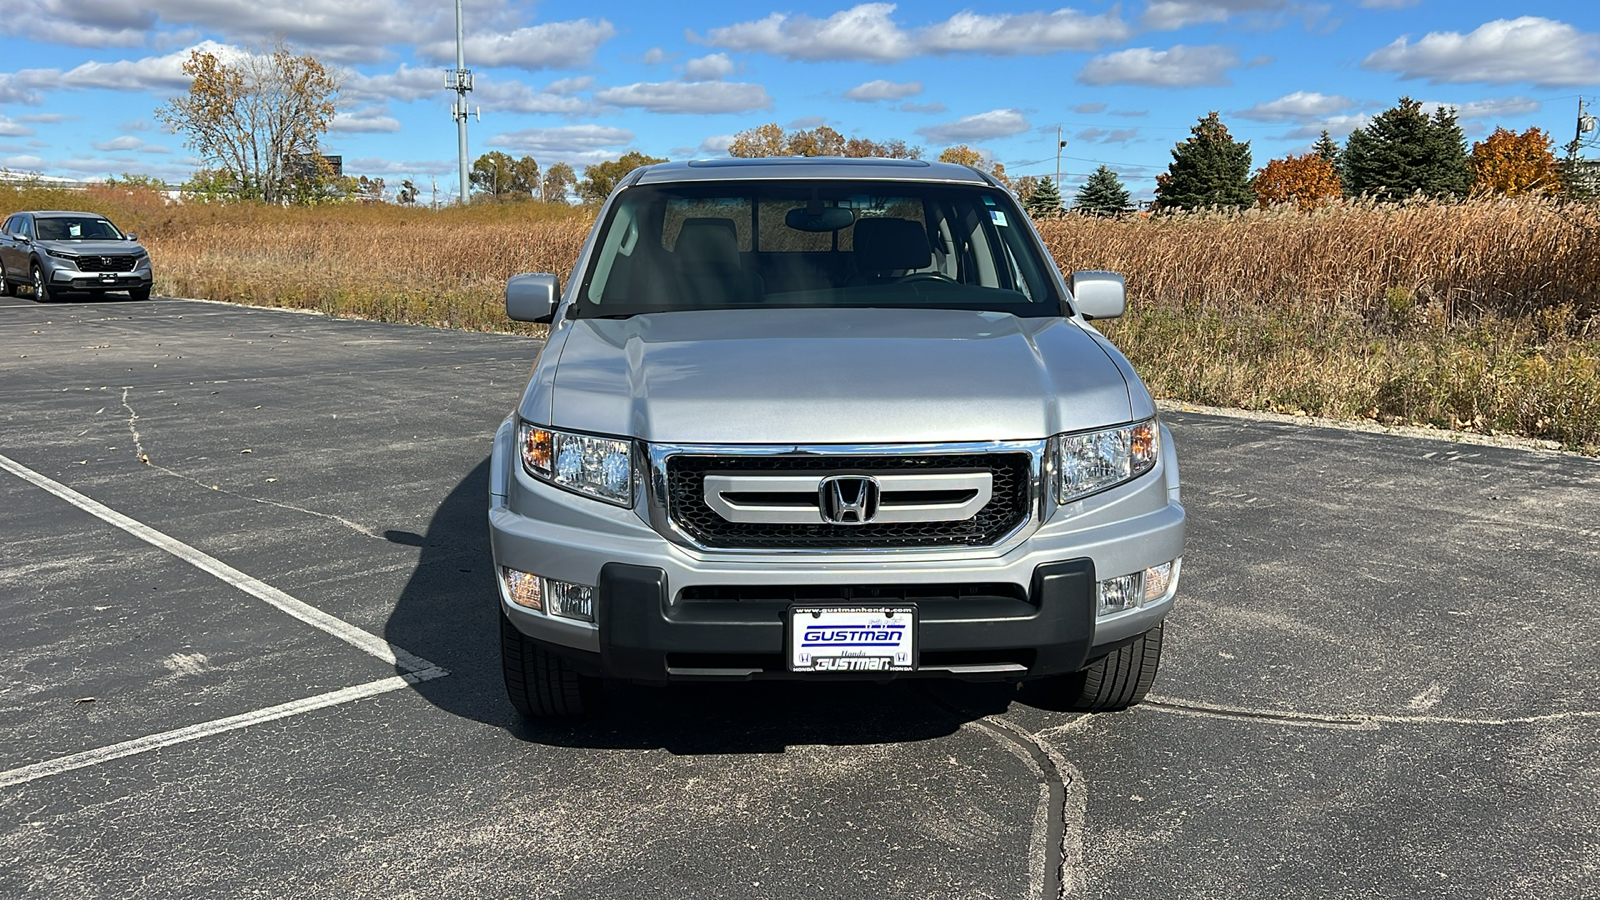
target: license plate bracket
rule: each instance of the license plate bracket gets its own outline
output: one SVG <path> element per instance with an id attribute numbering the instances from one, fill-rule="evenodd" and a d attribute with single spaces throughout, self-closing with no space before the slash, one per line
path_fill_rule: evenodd
<path id="1" fill-rule="evenodd" d="M 916 605 L 890 604 L 870 606 L 793 605 L 788 611 L 788 661 L 790 671 L 810 673 L 890 673 L 915 671 L 917 655 L 917 609 Z"/>

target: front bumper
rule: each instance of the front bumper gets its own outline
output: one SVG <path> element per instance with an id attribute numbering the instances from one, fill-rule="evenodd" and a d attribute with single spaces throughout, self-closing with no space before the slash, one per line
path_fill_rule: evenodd
<path id="1" fill-rule="evenodd" d="M 958 551 L 903 550 L 886 553 L 722 553 L 695 549 L 665 539 L 636 512 L 561 491 L 528 478 L 516 462 L 509 421 L 498 436 L 492 464 L 490 530 L 502 611 L 518 630 L 593 674 L 643 681 L 690 679 L 820 677 L 788 673 L 785 654 L 787 609 L 795 597 L 832 596 L 842 605 L 872 604 L 876 585 L 888 596 L 917 597 L 920 674 L 974 679 L 1035 677 L 1072 671 L 1159 623 L 1172 608 L 1172 599 L 1103 617 L 1095 617 L 1096 580 L 1138 572 L 1182 556 L 1185 520 L 1169 436 L 1157 471 L 1052 515 L 1048 521 L 1000 547 Z M 545 614 L 509 602 L 501 567 L 597 588 L 595 624 Z"/>

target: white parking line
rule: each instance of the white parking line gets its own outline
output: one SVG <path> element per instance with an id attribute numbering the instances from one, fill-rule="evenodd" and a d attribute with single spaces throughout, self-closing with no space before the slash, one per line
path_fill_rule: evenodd
<path id="1" fill-rule="evenodd" d="M 446 670 L 383 639 L 293 597 L 182 542 L 118 512 L 1 454 L 0 467 L 118 528 L 181 559 L 231 585 L 320 630 L 402 670 L 404 674 L 269 707 L 0 772 L 0 789 L 168 746 L 378 695 L 449 674 Z"/>
<path id="2" fill-rule="evenodd" d="M 100 748 L 21 767 L 0 773 L 0 789 L 6 788 L 54 775 L 165 747 L 386 693 L 446 674 L 444 670 L 435 667 L 424 671 L 395 676 L 221 719 L 201 723 Z"/>
<path id="3" fill-rule="evenodd" d="M 420 672 L 436 667 L 431 663 L 374 635 L 301 601 L 182 542 L 118 512 L 72 489 L 0 455 L 0 467 L 144 541 L 177 557 L 235 587 L 270 604 L 296 618 L 377 658 L 409 672 Z"/>

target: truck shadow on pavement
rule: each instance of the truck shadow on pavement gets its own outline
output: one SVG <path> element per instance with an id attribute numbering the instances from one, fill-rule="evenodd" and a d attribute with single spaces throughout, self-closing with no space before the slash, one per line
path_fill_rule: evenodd
<path id="1" fill-rule="evenodd" d="M 575 724 L 531 725 L 520 719 L 505 697 L 500 667 L 497 598 L 487 527 L 488 459 L 473 467 L 440 503 L 423 534 L 395 531 L 384 534 L 391 542 L 421 547 L 420 558 L 383 630 L 385 639 L 448 670 L 450 675 L 413 685 L 416 693 L 451 714 L 499 727 L 524 740 L 555 746 L 613 749 L 664 749 L 676 754 L 781 753 L 791 745 L 846 745 L 920 741 L 950 735 L 968 721 L 1004 711 L 1019 694 L 1014 685 L 923 681 L 800 684 L 791 682 L 693 683 L 661 687 L 609 683 L 603 712 Z"/>

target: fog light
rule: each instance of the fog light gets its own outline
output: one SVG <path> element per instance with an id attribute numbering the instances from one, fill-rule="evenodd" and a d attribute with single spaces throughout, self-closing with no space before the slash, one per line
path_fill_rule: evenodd
<path id="1" fill-rule="evenodd" d="M 502 572 L 509 599 L 516 605 L 535 610 L 543 610 L 541 577 L 503 566 Z"/>
<path id="2" fill-rule="evenodd" d="M 1182 558 L 1148 568 L 1139 573 L 1100 581 L 1098 587 L 1097 615 L 1104 616 L 1133 609 L 1167 600 L 1175 591 Z"/>
<path id="3" fill-rule="evenodd" d="M 545 579 L 546 595 L 550 614 L 590 622 L 594 621 L 593 602 L 593 588 L 586 586 L 549 579 Z"/>
<path id="4" fill-rule="evenodd" d="M 1098 614 L 1102 616 L 1135 608 L 1139 605 L 1142 593 L 1142 573 L 1099 581 Z"/>
<path id="5" fill-rule="evenodd" d="M 1179 559 L 1146 569 L 1144 575 L 1143 605 L 1150 605 L 1167 599 L 1175 590 L 1181 559 Z"/>

